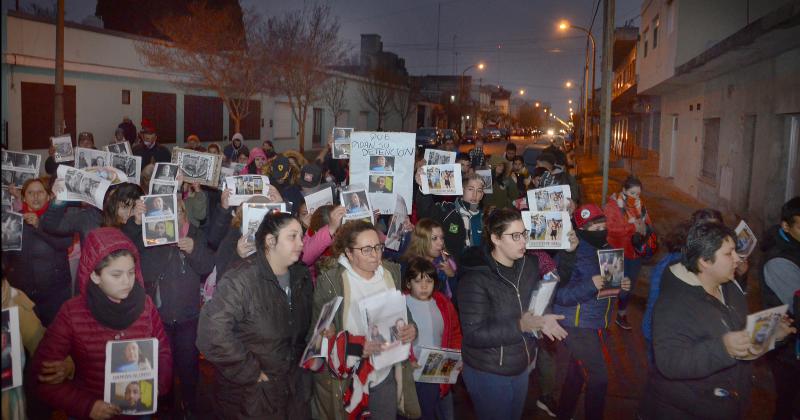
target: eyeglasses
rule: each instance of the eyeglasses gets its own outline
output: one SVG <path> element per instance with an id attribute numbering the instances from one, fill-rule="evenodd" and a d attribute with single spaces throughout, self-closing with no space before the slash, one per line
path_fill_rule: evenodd
<path id="1" fill-rule="evenodd" d="M 507 235 L 512 237 L 512 240 L 516 242 L 521 240 L 522 239 L 527 240 L 529 236 L 529 230 L 525 230 L 521 232 L 505 233 L 502 235 Z"/>
<path id="2" fill-rule="evenodd" d="M 372 246 L 368 246 L 357 248 L 349 248 L 352 250 L 360 250 L 362 255 L 364 256 L 368 256 L 372 255 L 373 252 L 378 252 L 376 253 L 380 254 L 384 251 L 385 247 L 382 243 L 378 245 Z"/>

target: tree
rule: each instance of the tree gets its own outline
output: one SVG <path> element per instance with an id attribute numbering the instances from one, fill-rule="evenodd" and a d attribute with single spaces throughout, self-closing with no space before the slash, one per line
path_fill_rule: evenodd
<path id="1" fill-rule="evenodd" d="M 392 108 L 397 112 L 401 119 L 401 130 L 406 130 L 406 123 L 412 112 L 416 109 L 416 105 L 419 95 L 418 87 L 409 84 L 406 90 L 399 90 L 393 95 Z"/>
<path id="2" fill-rule="evenodd" d="M 376 113 L 378 118 L 378 131 L 383 130 L 383 124 L 385 117 L 388 112 L 394 98 L 396 87 L 392 85 L 394 78 L 386 71 L 382 69 L 374 69 L 368 73 L 367 80 L 360 85 L 359 89 L 363 99 Z"/>
<path id="3" fill-rule="evenodd" d="M 254 49 L 253 40 L 259 17 L 252 13 L 241 14 L 239 9 L 227 7 L 215 9 L 203 1 L 188 5 L 189 15 L 163 17 L 154 23 L 157 29 L 171 41 L 148 40 L 136 42 L 136 49 L 147 65 L 163 71 L 171 75 L 172 82 L 182 90 L 206 90 L 214 92 L 225 104 L 234 123 L 236 132 L 240 132 L 241 120 L 249 114 L 250 98 L 263 88 L 258 69 L 258 55 Z"/>
<path id="4" fill-rule="evenodd" d="M 270 18 L 259 39 L 259 49 L 263 52 L 261 68 L 265 72 L 261 77 L 273 79 L 274 91 L 281 92 L 287 96 L 292 110 L 293 116 L 299 127 L 298 139 L 300 153 L 304 152 L 305 129 L 308 109 L 320 97 L 322 87 L 329 77 L 327 68 L 341 62 L 344 56 L 343 46 L 338 36 L 339 28 L 338 20 L 332 16 L 329 5 L 317 4 L 305 7 L 301 10 L 289 12 L 279 17 Z"/>
<path id="5" fill-rule="evenodd" d="M 324 84 L 322 90 L 322 101 L 330 108 L 334 118 L 334 124 L 338 126 L 338 119 L 343 113 L 347 103 L 345 97 L 346 85 L 347 83 L 345 79 L 334 78 Z"/>

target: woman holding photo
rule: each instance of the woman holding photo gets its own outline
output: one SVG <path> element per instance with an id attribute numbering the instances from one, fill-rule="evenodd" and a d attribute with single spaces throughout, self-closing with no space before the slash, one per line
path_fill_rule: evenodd
<path id="1" fill-rule="evenodd" d="M 415 258 L 422 258 L 428 260 L 435 266 L 437 279 L 436 290 L 442 293 L 450 299 L 454 298 L 458 282 L 457 271 L 457 265 L 447 252 L 444 245 L 444 233 L 441 224 L 431 219 L 424 218 L 418 221 L 411 235 L 410 244 L 400 260 L 405 272 L 408 262 Z"/>
<path id="2" fill-rule="evenodd" d="M 269 213 L 264 218 L 256 234 L 257 252 L 226 272 L 212 299 L 201 310 L 198 332 L 197 347 L 215 367 L 214 399 L 213 403 L 216 418 L 260 418 L 303 419 L 310 418 L 311 379 L 298 365 L 306 344 L 306 335 L 311 329 L 312 284 L 308 270 L 299 260 L 303 247 L 303 231 L 298 219 L 284 213 Z"/>
<path id="3" fill-rule="evenodd" d="M 329 268 L 320 274 L 314 294 L 313 319 L 317 319 L 322 308 L 327 303 L 339 295 L 343 299 L 327 335 L 333 348 L 349 342 L 347 349 L 352 352 L 327 360 L 330 371 L 343 373 L 353 368 L 346 360 L 350 356 L 362 357 L 361 366 L 371 371 L 364 382 L 362 378 L 334 377 L 326 369 L 314 375 L 314 403 L 316 410 L 322 420 L 339 419 L 368 408 L 374 419 L 395 419 L 398 414 L 413 418 L 419 417 L 419 409 L 410 362 L 406 360 L 389 367 L 373 370 L 369 358 L 382 350 L 383 340 L 373 340 L 359 310 L 359 302 L 364 298 L 392 290 L 401 290 L 401 279 L 400 268 L 397 264 L 381 259 L 384 247 L 374 226 L 364 221 L 351 221 L 340 227 L 336 236 Z M 402 343 L 411 343 L 417 336 L 416 327 L 408 314 L 409 324 L 398 328 L 398 334 Z M 357 392 L 346 407 L 343 403 L 344 392 L 348 389 L 357 390 L 367 386 L 369 390 L 368 404 Z M 333 342 L 334 331 L 348 332 L 340 333 Z"/>
<path id="4" fill-rule="evenodd" d="M 463 336 L 462 353 L 464 362 L 463 379 L 475 407 L 478 419 L 520 419 L 525 405 L 530 373 L 534 366 L 537 348 L 536 332 L 541 332 L 552 340 L 566 338 L 567 332 L 557 324 L 562 315 L 537 316 L 528 311 L 532 295 L 541 278 L 538 257 L 525 254 L 528 234 L 519 212 L 513 209 L 499 209 L 490 215 L 486 222 L 484 246 L 467 249 L 462 260 L 461 277 L 458 293 L 459 311 Z"/>
<path id="5" fill-rule="evenodd" d="M 142 339 L 157 338 L 160 344 L 158 358 L 158 389 L 160 394 L 167 394 L 171 387 L 172 357 L 168 340 L 155 305 L 145 293 L 137 248 L 116 228 L 98 228 L 87 235 L 78 271 L 81 294 L 66 302 L 45 334 L 33 359 L 32 370 L 33 378 L 42 373 L 45 361 L 62 360 L 69 355 L 75 361 L 75 377 L 58 384 L 35 383 L 35 392 L 38 398 L 55 409 L 65 411 L 70 418 L 109 419 L 120 414 L 121 408 L 103 401 L 107 342 L 122 339 Z"/>

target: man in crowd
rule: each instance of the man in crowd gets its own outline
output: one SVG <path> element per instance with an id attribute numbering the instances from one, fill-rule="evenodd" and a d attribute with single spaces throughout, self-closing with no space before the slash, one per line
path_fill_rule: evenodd
<path id="1" fill-rule="evenodd" d="M 140 170 L 145 166 L 159 162 L 169 163 L 171 160 L 171 153 L 169 149 L 164 146 L 159 144 L 157 135 L 155 131 L 155 125 L 148 119 L 143 119 L 141 125 L 141 143 L 135 145 L 132 149 L 133 155 L 141 157 L 141 166 Z"/>

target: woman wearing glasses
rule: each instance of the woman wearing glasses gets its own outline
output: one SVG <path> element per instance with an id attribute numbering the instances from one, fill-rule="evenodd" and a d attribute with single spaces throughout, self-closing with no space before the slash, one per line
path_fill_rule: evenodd
<path id="1" fill-rule="evenodd" d="M 479 419 L 521 419 L 528 387 L 528 375 L 533 368 L 537 352 L 537 336 L 540 331 L 553 340 L 566 338 L 566 332 L 556 322 L 564 316 L 551 315 L 537 316 L 528 311 L 534 290 L 538 287 L 540 279 L 538 257 L 525 254 L 528 235 L 519 212 L 513 209 L 499 209 L 488 216 L 484 233 L 483 247 L 474 247 L 467 250 L 462 258 L 461 277 L 457 293 L 463 338 L 462 355 L 464 362 L 463 377 Z"/>
<path id="2" fill-rule="evenodd" d="M 340 227 L 332 248 L 333 254 L 332 267 L 323 271 L 317 279 L 317 285 L 314 294 L 312 319 L 316 320 L 324 305 L 339 295 L 343 300 L 327 333 L 331 355 L 327 361 L 329 369 L 324 369 L 314 375 L 314 403 L 321 419 L 347 418 L 349 413 L 356 413 L 368 409 L 374 419 L 394 419 L 399 414 L 412 418 L 419 417 L 419 409 L 411 367 L 408 360 L 383 369 L 373 369 L 369 360 L 370 356 L 380 351 L 385 343 L 369 339 L 368 328 L 359 310 L 359 302 L 364 298 L 390 290 L 401 290 L 401 275 L 399 265 L 382 259 L 384 247 L 374 226 L 364 221 L 352 221 Z M 404 343 L 411 343 L 416 337 L 416 327 L 408 313 L 409 324 L 398 327 L 398 338 Z M 362 398 L 364 388 L 368 388 L 369 398 Z M 334 340 L 334 331 L 340 331 Z M 353 363 L 360 359 L 360 364 Z"/>

